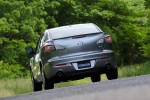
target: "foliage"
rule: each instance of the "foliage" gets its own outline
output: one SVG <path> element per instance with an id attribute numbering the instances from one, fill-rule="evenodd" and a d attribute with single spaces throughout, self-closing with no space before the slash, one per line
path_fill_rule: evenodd
<path id="1" fill-rule="evenodd" d="M 15 95 L 27 93 L 32 92 L 32 85 L 31 80 L 28 76 L 27 78 L 23 78 L 11 79 L 1 79 L 0 82 L 1 83 L 0 86 L 0 98 L 10 96 L 15 96 Z"/>
<path id="2" fill-rule="evenodd" d="M 149 3 L 150 5 L 150 0 L 29 0 L 0 0 L 0 52 L 0 59 L 3 60 L 3 64 L 13 66 L 17 65 L 17 68 L 21 67 L 22 68 L 29 69 L 29 59 L 25 53 L 25 51 L 29 46 L 35 47 L 37 40 L 40 35 L 46 28 L 50 28 L 59 26 L 72 24 L 79 23 L 94 23 L 98 25 L 103 31 L 109 34 L 113 37 L 114 48 L 116 53 L 118 65 L 125 64 L 129 64 L 136 63 L 138 58 L 142 58 L 142 56 L 150 57 L 149 50 L 150 52 L 149 36 L 150 28 L 150 10 Z M 141 50 L 145 53 L 142 55 Z"/>
<path id="3" fill-rule="evenodd" d="M 96 24 L 101 27 L 104 31 L 105 32 L 112 35 L 114 40 L 115 49 L 117 56 L 119 65 L 124 64 L 131 64 L 137 62 L 137 58 L 141 58 L 141 47 L 143 46 L 143 42 L 145 42 L 146 34 L 148 33 L 147 26 L 148 18 L 147 11 L 148 11 L 145 6 L 148 2 L 149 1 L 145 2 L 144 0 L 104 0 L 100 1 L 96 0 L 91 1 L 87 0 L 82 1 L 62 0 L 52 0 L 52 4 L 47 4 L 45 12 L 46 11 L 48 14 L 48 16 L 53 16 L 54 20 L 54 21 L 58 26 L 75 23 L 83 23 L 92 22 Z M 53 8 L 53 12 L 51 12 L 52 10 Z"/>
<path id="4" fill-rule="evenodd" d="M 150 8 L 147 12 L 147 15 L 149 19 L 148 20 L 147 26 L 149 27 L 146 28 L 148 32 L 147 31 L 147 35 L 145 39 L 145 44 L 144 42 L 143 48 L 144 54 L 143 55 L 147 57 L 150 57 Z M 150 2 L 149 1 L 149 3 L 150 3 Z"/>
<path id="5" fill-rule="evenodd" d="M 100 21 L 97 21 L 97 24 L 103 28 L 104 28 L 104 32 L 105 31 L 112 35 L 114 39 L 114 43 L 117 56 L 119 64 L 120 63 L 129 64 L 135 62 L 137 57 L 139 57 L 140 53 L 139 46 L 140 48 L 143 44 L 143 42 L 142 37 L 143 39 L 146 35 L 147 31 L 146 31 L 144 26 L 142 25 L 146 24 L 147 20 L 147 18 L 145 15 L 146 11 L 143 0 L 125 0 L 127 1 L 121 0 L 103 0 L 101 3 L 100 1 L 97 5 L 100 7 L 97 7 L 90 12 L 92 13 L 96 13 L 91 15 L 96 15 L 97 13 L 97 16 L 92 16 L 94 17 L 93 19 L 99 18 Z"/>
<path id="6" fill-rule="evenodd" d="M 1 72 L 0 77 L 2 79 L 9 79 L 22 77 L 29 76 L 29 71 L 26 70 L 26 69 L 22 67 L 21 68 L 19 64 L 11 65 L 7 63 L 3 63 L 3 61 L 0 61 L 0 74 Z"/>
<path id="7" fill-rule="evenodd" d="M 144 56 L 149 57 L 150 57 L 150 44 L 145 45 L 143 46 L 144 50 Z"/>
<path id="8" fill-rule="evenodd" d="M 0 27 L 0 59 L 3 59 L 3 61 L 8 63 L 11 64 L 19 64 L 26 67 L 26 68 L 28 67 L 27 62 L 28 59 L 25 53 L 25 48 L 36 42 L 39 36 L 43 31 L 46 27 L 46 25 L 43 18 L 41 17 L 43 16 L 47 13 L 43 11 L 43 7 L 44 3 L 42 0 L 37 2 L 38 1 L 29 2 L 13 0 L 8 1 L 2 0 L 0 2 L 0 7 L 1 11 L 0 16 L 0 23 L 2 27 Z"/>

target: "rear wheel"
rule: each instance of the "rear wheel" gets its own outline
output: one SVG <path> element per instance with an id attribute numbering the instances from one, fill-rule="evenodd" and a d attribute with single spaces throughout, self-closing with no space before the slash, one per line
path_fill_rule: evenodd
<path id="1" fill-rule="evenodd" d="M 32 83 L 33 91 L 41 91 L 42 89 L 42 83 L 41 82 L 37 82 L 34 78 L 32 72 L 30 70 L 31 75 L 31 79 Z"/>
<path id="2" fill-rule="evenodd" d="M 95 75 L 94 73 L 91 77 L 91 81 L 93 82 L 97 82 L 101 81 L 101 77 L 100 74 L 96 73 Z"/>
<path id="3" fill-rule="evenodd" d="M 52 89 L 54 88 L 54 84 L 52 80 L 48 79 L 47 79 L 45 75 L 43 75 L 43 86 L 45 90 Z"/>
<path id="4" fill-rule="evenodd" d="M 111 68 L 106 70 L 106 75 L 109 81 L 110 80 L 117 79 L 118 77 L 118 69 L 116 68 Z"/>

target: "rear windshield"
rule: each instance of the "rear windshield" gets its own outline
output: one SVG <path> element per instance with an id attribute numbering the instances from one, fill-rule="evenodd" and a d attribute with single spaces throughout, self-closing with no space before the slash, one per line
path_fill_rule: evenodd
<path id="1" fill-rule="evenodd" d="M 49 34 L 52 39 L 56 39 L 68 37 L 73 36 L 86 34 L 97 33 L 102 32 L 97 26 L 91 23 L 87 24 L 81 24 L 71 25 L 60 27 L 49 29 L 47 30 Z"/>

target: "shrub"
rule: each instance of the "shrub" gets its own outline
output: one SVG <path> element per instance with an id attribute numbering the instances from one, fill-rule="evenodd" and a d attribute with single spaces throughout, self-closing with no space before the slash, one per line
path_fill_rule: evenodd
<path id="1" fill-rule="evenodd" d="M 29 75 L 29 71 L 20 65 L 19 64 L 11 65 L 7 64 L 9 63 L 5 63 L 2 61 L 0 61 L 0 74 L 1 72 L 0 77 L 2 79 L 10 79 L 15 78 L 24 77 Z"/>

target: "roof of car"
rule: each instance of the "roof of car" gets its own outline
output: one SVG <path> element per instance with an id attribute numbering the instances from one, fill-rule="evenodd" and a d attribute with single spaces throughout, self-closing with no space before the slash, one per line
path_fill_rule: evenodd
<path id="1" fill-rule="evenodd" d="M 84 34 L 95 33 L 102 32 L 102 31 L 99 27 L 92 23 L 88 23 L 84 24 L 77 24 L 64 26 L 48 29 L 46 31 L 46 33 L 50 34 L 52 39 L 55 39 L 67 37 L 78 35 Z"/>

